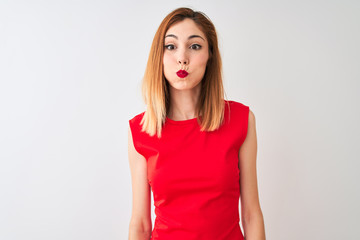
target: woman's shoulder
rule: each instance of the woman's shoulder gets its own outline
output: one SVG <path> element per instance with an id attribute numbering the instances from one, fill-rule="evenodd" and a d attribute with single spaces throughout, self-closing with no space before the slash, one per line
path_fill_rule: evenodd
<path id="1" fill-rule="evenodd" d="M 228 103 L 231 110 L 232 109 L 237 109 L 241 110 L 245 111 L 243 110 L 248 110 L 249 108 L 249 106 L 244 104 L 244 103 L 238 101 L 232 100 L 225 100 L 225 103 Z"/>
<path id="2" fill-rule="evenodd" d="M 145 113 L 145 111 L 142 112 L 132 116 L 132 117 L 128 120 L 132 122 L 141 121 L 142 118 Z"/>

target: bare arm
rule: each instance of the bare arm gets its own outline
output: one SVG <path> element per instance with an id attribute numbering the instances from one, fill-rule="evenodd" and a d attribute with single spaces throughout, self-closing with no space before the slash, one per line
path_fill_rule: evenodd
<path id="1" fill-rule="evenodd" d="M 147 166 L 146 159 L 142 155 L 138 153 L 134 147 L 133 142 L 131 130 L 129 126 L 128 135 L 128 150 L 129 164 L 131 172 L 132 186 L 132 214 L 129 226 L 129 240 L 149 240 L 151 237 L 152 228 L 151 215 L 151 190 L 147 180 Z"/>
<path id="2" fill-rule="evenodd" d="M 245 238 L 247 240 L 265 240 L 265 230 L 263 217 L 262 212 L 259 201 L 257 182 L 256 157 L 257 155 L 257 143 L 255 117 L 252 111 L 249 111 L 248 128 L 247 135 L 245 140 L 240 149 L 239 154 L 240 183 L 241 193 L 241 210 L 242 220 Z"/>

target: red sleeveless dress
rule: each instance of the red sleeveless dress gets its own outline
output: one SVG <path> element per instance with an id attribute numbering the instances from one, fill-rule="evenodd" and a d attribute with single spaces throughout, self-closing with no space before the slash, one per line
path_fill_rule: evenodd
<path id="1" fill-rule="evenodd" d="M 153 193 L 156 216 L 151 238 L 153 240 L 240 240 L 244 239 L 239 223 L 240 173 L 238 166 L 238 156 L 240 147 L 246 138 L 248 122 L 249 107 L 236 101 L 224 100 L 225 106 L 224 124 L 218 129 L 212 132 L 201 132 L 196 118 L 187 120 L 177 121 L 167 118 L 162 130 L 162 135 L 160 139 L 155 135 L 151 136 L 141 130 L 140 122 L 145 111 L 129 120 L 135 150 L 146 158 L 147 164 L 147 177 Z"/>

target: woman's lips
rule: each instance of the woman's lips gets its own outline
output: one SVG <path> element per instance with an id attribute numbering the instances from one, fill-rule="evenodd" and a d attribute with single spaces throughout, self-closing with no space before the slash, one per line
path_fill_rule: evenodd
<path id="1" fill-rule="evenodd" d="M 178 77 L 183 78 L 185 78 L 188 74 L 188 72 L 184 70 L 179 70 L 177 73 Z"/>

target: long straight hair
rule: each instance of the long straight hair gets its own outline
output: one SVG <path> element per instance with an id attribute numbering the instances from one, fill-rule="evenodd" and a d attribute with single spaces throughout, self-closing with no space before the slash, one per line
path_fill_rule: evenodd
<path id="1" fill-rule="evenodd" d="M 222 124 L 224 120 L 224 92 L 222 76 L 222 63 L 218 45 L 217 34 L 214 26 L 210 19 L 203 13 L 199 11 L 195 11 L 189 8 L 177 8 L 167 15 L 161 23 L 155 35 L 152 43 L 142 84 L 142 93 L 143 99 L 146 105 L 146 110 L 141 121 L 143 132 L 147 132 L 151 136 L 157 135 L 160 139 L 163 125 L 170 107 L 169 83 L 165 79 L 163 67 L 164 43 L 164 38 L 167 31 L 173 24 L 182 21 L 186 18 L 192 19 L 203 32 L 209 44 L 209 57 L 204 75 L 202 80 L 200 93 L 197 105 L 195 110 L 197 114 L 197 121 L 201 127 L 200 131 L 213 131 L 219 128 Z"/>

